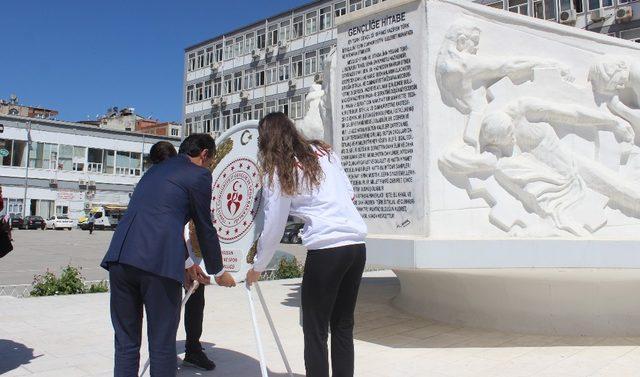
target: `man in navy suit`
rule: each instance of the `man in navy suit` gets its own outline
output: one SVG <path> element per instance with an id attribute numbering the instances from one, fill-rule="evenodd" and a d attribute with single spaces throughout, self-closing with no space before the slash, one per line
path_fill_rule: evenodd
<path id="1" fill-rule="evenodd" d="M 186 275 L 186 285 L 196 279 L 204 285 L 211 282 L 197 264 L 185 270 L 186 247 L 183 236 L 184 225 L 190 220 L 194 221 L 197 235 L 207 272 L 215 277 L 217 285 L 229 287 L 235 286 L 235 282 L 229 273 L 224 271 L 219 241 L 211 220 L 210 207 L 212 192 L 212 176 L 206 168 L 215 154 L 215 143 L 212 137 L 206 134 L 193 134 L 185 139 L 179 148 L 179 155 L 149 169 L 140 180 L 131 198 L 128 209 L 115 231 L 108 251 L 100 265 L 109 271 L 111 298 L 111 314 L 115 335 L 115 359 L 114 376 L 133 377 L 138 375 L 142 327 L 143 305 L 146 309 L 150 357 L 150 371 L 152 376 L 176 376 L 176 336 L 180 313 L 181 287 Z"/>

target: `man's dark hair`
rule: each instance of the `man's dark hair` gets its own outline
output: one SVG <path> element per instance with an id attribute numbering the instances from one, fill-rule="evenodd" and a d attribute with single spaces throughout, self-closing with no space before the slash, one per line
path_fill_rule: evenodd
<path id="1" fill-rule="evenodd" d="M 157 164 L 169 158 L 176 156 L 177 154 L 175 147 L 169 142 L 165 141 L 161 141 L 156 143 L 151 147 L 149 157 L 149 161 L 153 164 Z"/>
<path id="2" fill-rule="evenodd" d="M 208 156 L 211 157 L 215 154 L 216 150 L 215 145 L 215 141 L 211 135 L 202 133 L 194 134 L 187 137 L 181 144 L 179 148 L 179 154 L 186 154 L 191 157 L 197 157 L 204 149 L 208 150 Z"/>

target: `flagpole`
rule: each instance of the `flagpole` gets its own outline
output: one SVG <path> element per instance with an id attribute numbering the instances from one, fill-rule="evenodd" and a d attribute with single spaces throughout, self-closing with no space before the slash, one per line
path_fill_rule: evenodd
<path id="1" fill-rule="evenodd" d="M 27 194 L 29 175 L 29 164 L 30 160 L 31 142 L 32 142 L 31 135 L 31 121 L 28 121 L 26 125 L 27 129 L 27 154 L 25 174 L 24 192 L 23 207 L 23 221 L 26 217 Z"/>

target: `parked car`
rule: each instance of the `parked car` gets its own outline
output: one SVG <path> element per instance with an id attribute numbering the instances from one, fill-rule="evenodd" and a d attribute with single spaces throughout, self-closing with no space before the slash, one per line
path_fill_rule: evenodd
<path id="1" fill-rule="evenodd" d="M 71 230 L 75 226 L 74 221 L 70 219 L 66 216 L 54 216 L 47 220 L 46 221 L 46 228 L 55 230 L 60 229 L 66 229 Z"/>
<path id="2" fill-rule="evenodd" d="M 21 214 L 10 214 L 11 227 L 14 229 L 23 229 L 24 227 L 24 221 Z"/>
<path id="3" fill-rule="evenodd" d="M 27 216 L 24 221 L 24 227 L 27 229 L 40 229 L 44 230 L 46 225 L 45 221 L 42 217 L 38 216 Z"/>
<path id="4" fill-rule="evenodd" d="M 299 244 L 302 242 L 301 238 L 299 234 L 300 230 L 304 227 L 304 223 L 291 223 L 286 226 L 283 236 L 280 243 L 286 243 Z"/>

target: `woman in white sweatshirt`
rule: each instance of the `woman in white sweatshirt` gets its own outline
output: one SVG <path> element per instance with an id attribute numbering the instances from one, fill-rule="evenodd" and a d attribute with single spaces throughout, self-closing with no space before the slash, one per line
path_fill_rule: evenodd
<path id="1" fill-rule="evenodd" d="M 303 245 L 308 249 L 302 285 L 302 303 L 305 365 L 307 377 L 329 377 L 329 368 L 327 342 L 329 325 L 331 329 L 331 343 L 332 377 L 353 377 L 354 365 L 353 334 L 355 305 L 366 258 L 365 240 L 367 229 L 354 204 L 354 192 L 337 156 L 328 145 L 320 141 L 305 139 L 296 129 L 292 121 L 284 113 L 271 113 L 261 120 L 259 126 L 259 163 L 264 177 L 263 192 L 265 223 L 259 242 L 253 267 L 247 274 L 247 282 L 251 284 L 257 280 L 272 258 L 282 236 L 289 213 L 305 222 L 301 234 Z"/>

